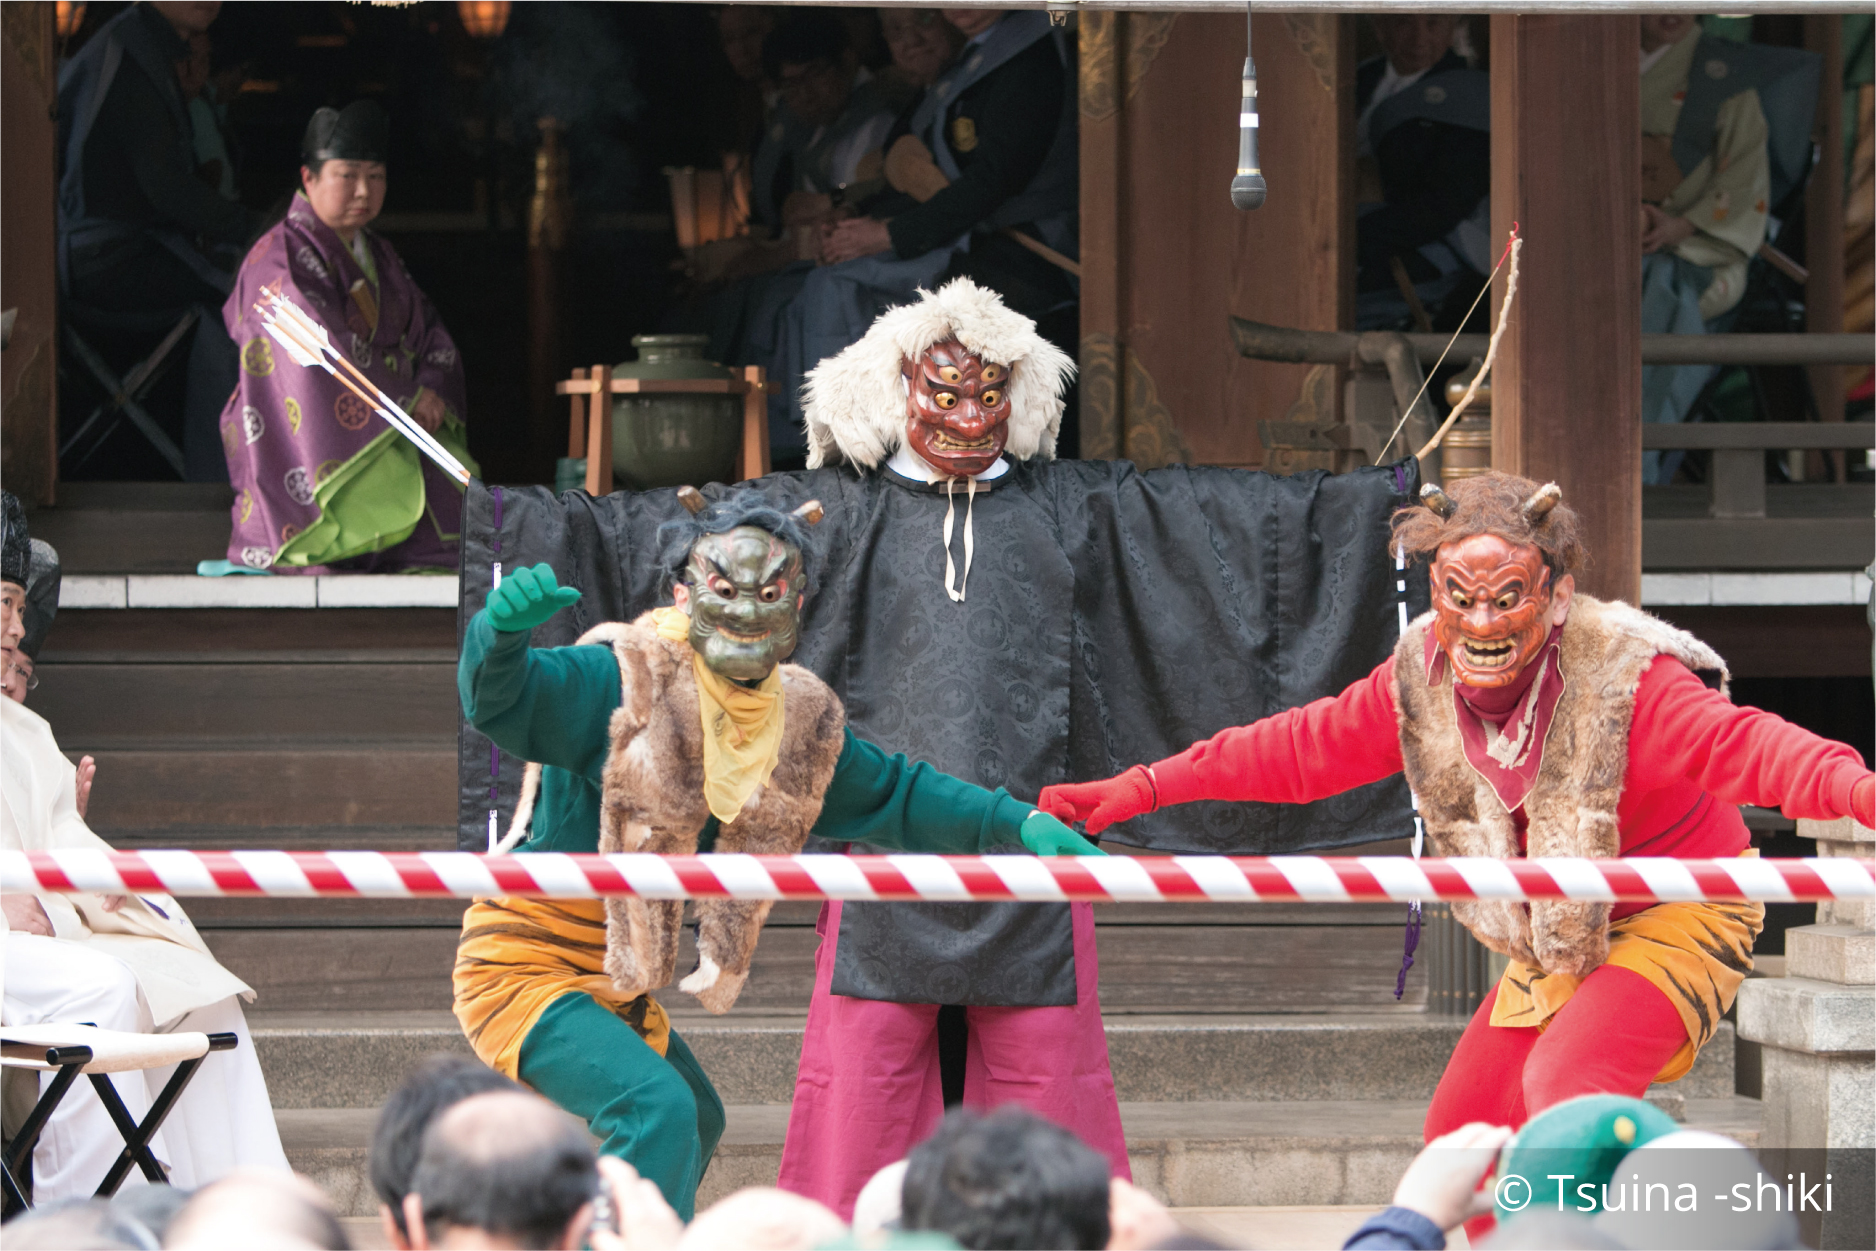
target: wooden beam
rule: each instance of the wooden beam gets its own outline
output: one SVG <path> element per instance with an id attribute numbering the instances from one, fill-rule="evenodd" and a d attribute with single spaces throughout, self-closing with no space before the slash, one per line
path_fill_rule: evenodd
<path id="1" fill-rule="evenodd" d="M 1564 500 L 1581 515 L 1593 564 L 1578 576 L 1578 587 L 1600 597 L 1639 602 L 1642 561 L 1641 469 L 1639 24 L 1636 16 L 1494 15 L 1491 19 L 1492 113 L 1492 212 L 1494 237 L 1502 242 L 1515 220 L 1525 241 L 1517 302 L 1495 366 L 1493 416 L 1493 467 L 1562 486 Z"/>

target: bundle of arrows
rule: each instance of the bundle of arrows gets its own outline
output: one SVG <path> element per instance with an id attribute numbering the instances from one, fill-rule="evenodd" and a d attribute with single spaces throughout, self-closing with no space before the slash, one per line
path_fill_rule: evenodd
<path id="1" fill-rule="evenodd" d="M 468 469 L 346 356 L 332 345 L 326 331 L 277 286 L 262 287 L 261 298 L 253 305 L 271 337 L 282 346 L 293 361 L 304 368 L 321 368 L 365 403 L 447 473 L 465 486 L 471 479 Z"/>

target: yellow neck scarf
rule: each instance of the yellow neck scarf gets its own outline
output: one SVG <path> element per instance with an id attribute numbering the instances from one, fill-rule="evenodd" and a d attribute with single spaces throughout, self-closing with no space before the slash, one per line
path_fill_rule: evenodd
<path id="1" fill-rule="evenodd" d="M 784 721 L 783 687 L 778 665 L 754 690 L 742 686 L 711 671 L 700 654 L 691 652 L 699 698 L 703 733 L 704 795 L 709 809 L 724 825 L 732 822 L 757 788 L 767 783 L 778 762 Z M 652 615 L 658 635 L 665 640 L 688 643 L 691 617 L 674 606 L 655 610 Z"/>

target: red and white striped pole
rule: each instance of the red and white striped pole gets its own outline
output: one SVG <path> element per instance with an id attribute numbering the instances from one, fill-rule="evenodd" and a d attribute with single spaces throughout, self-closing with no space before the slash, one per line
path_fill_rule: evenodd
<path id="1" fill-rule="evenodd" d="M 0 891 L 13 892 L 163 893 L 179 897 L 227 896 L 424 898 L 514 896 L 553 898 L 621 897 L 773 900 L 1115 902 L 1376 902 L 1495 900 L 1571 900 L 1587 902 L 1736 901 L 1791 902 L 1876 899 L 1876 866 L 1859 859 L 1532 859 L 1278 856 L 1063 857 L 898 855 L 880 856 L 617 855 L 331 852 L 157 850 L 141 852 L 0 852 Z"/>

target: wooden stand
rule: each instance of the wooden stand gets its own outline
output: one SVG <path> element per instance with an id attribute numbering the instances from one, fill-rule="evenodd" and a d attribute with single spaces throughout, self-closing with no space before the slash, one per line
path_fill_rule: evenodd
<path id="1" fill-rule="evenodd" d="M 771 387 L 761 366 L 745 366 L 739 379 L 646 380 L 614 377 L 611 366 L 597 365 L 590 370 L 575 369 L 570 379 L 556 383 L 556 394 L 570 397 L 569 458 L 587 458 L 585 489 L 592 496 L 606 495 L 613 491 L 611 397 L 620 394 L 723 394 L 743 396 L 743 447 L 738 459 L 738 481 L 746 481 L 766 475 L 770 469 L 766 398 Z"/>

